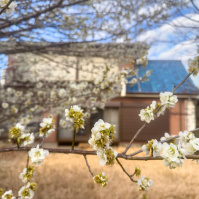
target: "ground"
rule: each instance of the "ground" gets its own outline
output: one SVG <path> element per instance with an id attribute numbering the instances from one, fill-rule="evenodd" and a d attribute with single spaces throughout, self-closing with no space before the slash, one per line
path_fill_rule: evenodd
<path id="1" fill-rule="evenodd" d="M 104 188 L 99 187 L 98 185 L 94 183 L 92 177 L 88 171 L 83 157 L 77 155 L 55 154 L 50 154 L 41 165 L 37 167 L 36 174 L 34 179 L 37 184 L 37 190 L 34 198 L 37 199 L 102 199 L 140 199 L 144 198 L 151 199 L 199 199 L 198 189 L 199 185 L 199 165 L 194 161 L 186 160 L 183 166 L 184 167 L 171 170 L 163 165 L 162 161 L 126 161 L 121 160 L 125 167 L 129 171 L 134 171 L 135 166 L 140 166 L 143 175 L 150 177 L 154 182 L 154 186 L 149 191 L 145 193 L 138 191 L 137 185 L 131 182 L 127 176 L 123 172 L 117 164 L 113 166 L 103 167 L 98 165 L 98 161 L 97 157 L 89 156 L 88 160 L 94 173 L 97 174 L 104 171 L 109 178 L 109 184 Z M 22 184 L 18 177 L 20 173 L 25 168 L 27 153 L 23 152 L 19 153 L 15 152 L 0 153 L 0 186 L 5 190 L 12 189 L 16 195 Z M 118 147 L 114 149 L 121 152 L 123 147 Z"/>

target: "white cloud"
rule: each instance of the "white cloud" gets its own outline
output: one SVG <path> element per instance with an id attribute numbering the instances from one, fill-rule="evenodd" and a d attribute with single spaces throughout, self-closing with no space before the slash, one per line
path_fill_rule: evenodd
<path id="1" fill-rule="evenodd" d="M 187 14 L 186 17 L 183 17 L 182 16 L 174 19 L 168 24 L 163 25 L 160 27 L 153 30 L 150 30 L 146 32 L 138 37 L 138 41 L 144 41 L 148 42 L 151 46 L 150 50 L 149 51 L 149 59 L 168 60 L 181 60 L 185 67 L 186 68 L 188 67 L 187 62 L 188 58 L 193 58 L 196 54 L 197 47 L 198 43 L 194 42 L 194 37 L 196 34 L 196 30 L 198 30 L 199 29 L 199 19 L 198 15 L 191 14 Z M 173 24 L 185 26 L 196 27 L 198 27 L 198 29 L 194 29 L 182 28 L 177 29 L 177 28 L 172 26 Z M 192 78 L 195 84 L 199 87 L 199 75 L 196 77 Z M 198 21 L 197 23 L 186 18 L 187 17 Z"/>

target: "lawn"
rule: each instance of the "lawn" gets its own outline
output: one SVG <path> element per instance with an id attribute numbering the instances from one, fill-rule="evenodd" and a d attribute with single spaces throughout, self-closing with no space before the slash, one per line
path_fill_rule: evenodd
<path id="1" fill-rule="evenodd" d="M 36 170 L 36 174 L 34 179 L 37 184 L 37 187 L 35 195 L 35 199 L 96 199 L 100 199 L 104 198 L 109 199 L 140 199 L 144 198 L 151 199 L 160 199 L 164 198 L 169 199 L 199 199 L 198 189 L 199 187 L 199 165 L 194 161 L 186 160 L 182 168 L 178 168 L 174 170 L 171 170 L 163 165 L 162 161 L 130 161 L 120 160 L 128 171 L 134 171 L 135 166 L 140 166 L 143 175 L 150 177 L 154 181 L 154 185 L 148 192 L 144 193 L 147 196 L 143 196 L 143 192 L 138 191 L 138 188 L 136 184 L 131 182 L 127 176 L 123 172 L 117 164 L 113 166 L 103 167 L 98 165 L 97 157 L 89 156 L 88 160 L 94 173 L 96 174 L 104 171 L 109 178 L 109 184 L 104 188 L 99 187 L 98 185 L 94 183 L 92 177 L 88 171 L 83 157 L 77 155 L 55 154 L 50 154 Z M 12 189 L 16 195 L 22 184 L 18 177 L 20 173 L 25 168 L 27 153 L 23 152 L 19 153 L 15 152 L 0 153 L 0 186 L 5 190 Z M 115 148 L 118 151 L 122 151 L 123 147 Z"/>

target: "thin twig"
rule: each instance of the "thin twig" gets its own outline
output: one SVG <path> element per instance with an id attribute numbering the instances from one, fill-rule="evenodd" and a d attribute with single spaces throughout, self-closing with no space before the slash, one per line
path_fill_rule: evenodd
<path id="1" fill-rule="evenodd" d="M 46 136 L 44 136 L 43 135 L 42 140 L 39 145 L 40 149 L 41 148 L 45 140 Z"/>
<path id="2" fill-rule="evenodd" d="M 173 94 L 176 90 L 177 89 L 181 86 L 192 73 L 189 73 L 184 79 L 181 83 L 174 87 L 174 89 L 172 90 Z"/>
<path id="3" fill-rule="evenodd" d="M 126 148 L 123 153 L 126 154 L 129 149 L 133 143 L 136 138 L 143 129 L 145 128 L 147 123 L 144 123 L 144 124 L 137 132 L 132 139 L 129 144 Z"/>
<path id="4" fill-rule="evenodd" d="M 129 173 L 125 170 L 123 166 L 118 159 L 117 157 L 116 159 L 117 163 L 118 163 L 124 172 L 125 174 L 126 172 L 126 174 L 130 179 L 131 181 L 136 182 L 138 181 L 134 180 L 133 179 Z"/>
<path id="5" fill-rule="evenodd" d="M 94 175 L 91 169 L 87 159 L 86 155 L 84 155 L 85 161 L 89 171 L 94 178 Z"/>

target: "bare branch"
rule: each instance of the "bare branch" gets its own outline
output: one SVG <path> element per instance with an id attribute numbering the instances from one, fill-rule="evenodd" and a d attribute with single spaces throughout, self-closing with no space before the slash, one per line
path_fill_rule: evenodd
<path id="1" fill-rule="evenodd" d="M 89 171 L 94 178 L 94 175 L 91 169 L 87 159 L 86 155 L 84 155 L 85 161 Z"/>
<path id="2" fill-rule="evenodd" d="M 131 175 L 126 171 L 121 163 L 118 159 L 117 157 L 116 160 L 119 165 L 127 176 L 129 177 L 131 181 L 136 182 L 137 182 L 137 181 L 133 179 Z"/>
<path id="3" fill-rule="evenodd" d="M 129 149 L 133 143 L 136 138 L 145 127 L 146 127 L 147 123 L 144 123 L 143 125 L 137 132 L 132 139 L 129 144 L 126 148 L 123 153 L 126 154 Z"/>

